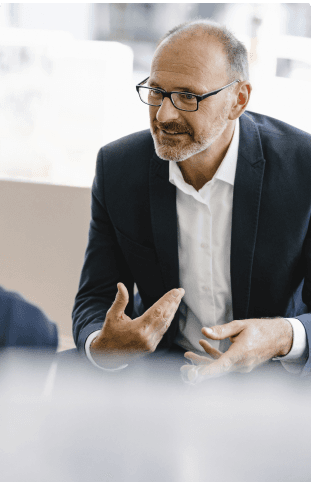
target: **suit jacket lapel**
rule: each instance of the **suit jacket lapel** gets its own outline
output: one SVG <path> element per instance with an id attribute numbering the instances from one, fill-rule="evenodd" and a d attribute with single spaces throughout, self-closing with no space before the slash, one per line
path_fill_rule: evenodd
<path id="1" fill-rule="evenodd" d="M 169 162 L 161 160 L 155 153 L 150 164 L 150 201 L 151 219 L 155 246 L 166 291 L 179 287 L 179 273 L 178 250 L 177 225 L 176 198 L 176 187 L 169 182 Z"/>
<path id="2" fill-rule="evenodd" d="M 251 285 L 252 268 L 257 232 L 262 186 L 265 165 L 259 133 L 257 126 L 248 114 L 243 114 L 240 119 L 240 134 L 238 158 L 234 187 L 231 244 L 231 280 L 233 311 L 233 315 L 234 319 L 246 319 L 248 314 Z"/>

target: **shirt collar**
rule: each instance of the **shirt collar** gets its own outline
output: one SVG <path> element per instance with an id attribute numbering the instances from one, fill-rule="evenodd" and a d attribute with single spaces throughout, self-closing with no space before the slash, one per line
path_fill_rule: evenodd
<path id="1" fill-rule="evenodd" d="M 224 158 L 211 181 L 218 179 L 228 183 L 233 186 L 235 177 L 237 163 L 239 143 L 239 129 L 240 131 L 239 119 L 237 119 L 233 136 L 227 152 Z M 194 188 L 187 184 L 184 180 L 181 172 L 176 161 L 169 161 L 169 181 L 177 187 L 188 191 L 191 187 L 195 192 Z M 204 189 L 204 186 L 201 188 Z"/>

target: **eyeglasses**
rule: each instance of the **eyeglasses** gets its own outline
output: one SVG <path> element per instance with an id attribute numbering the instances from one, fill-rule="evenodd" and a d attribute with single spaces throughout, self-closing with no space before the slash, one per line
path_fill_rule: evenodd
<path id="1" fill-rule="evenodd" d="M 232 85 L 237 82 L 240 82 L 240 80 L 236 80 L 225 86 L 221 88 L 202 95 L 198 95 L 188 92 L 183 92 L 177 91 L 167 92 L 160 88 L 156 88 L 144 86 L 142 85 L 150 78 L 148 77 L 140 83 L 136 85 L 136 89 L 142 102 L 148 105 L 158 107 L 162 105 L 164 98 L 168 97 L 171 101 L 175 108 L 184 111 L 192 112 L 197 111 L 199 106 L 199 102 L 209 97 L 217 94 L 221 91 Z"/>

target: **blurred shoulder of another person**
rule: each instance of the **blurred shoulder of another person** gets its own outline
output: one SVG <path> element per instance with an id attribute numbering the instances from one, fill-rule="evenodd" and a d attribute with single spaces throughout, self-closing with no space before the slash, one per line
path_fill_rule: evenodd
<path id="1" fill-rule="evenodd" d="M 14 347 L 26 349 L 28 348 L 37 349 L 46 349 L 52 351 L 56 351 L 58 343 L 58 334 L 56 324 L 50 321 L 44 313 L 37 307 L 31 303 L 25 300 L 22 296 L 17 293 L 6 290 L 0 286 L 0 349 Z"/>

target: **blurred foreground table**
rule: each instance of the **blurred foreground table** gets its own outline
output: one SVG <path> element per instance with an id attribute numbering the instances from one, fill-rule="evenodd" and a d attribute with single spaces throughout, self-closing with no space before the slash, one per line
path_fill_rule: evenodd
<path id="1" fill-rule="evenodd" d="M 51 391 L 47 386 L 47 369 L 52 361 L 48 358 L 15 355 L 1 357 L 0 469 L 1 481 L 310 481 L 311 473 L 310 446 L 310 404 L 311 396 L 310 379 L 288 374 L 277 364 L 249 374 L 233 374 L 204 382 L 195 386 L 183 383 L 176 368 L 180 360 L 147 363 L 135 371 L 114 375 L 86 369 L 83 364 L 74 364 L 57 374 Z"/>

